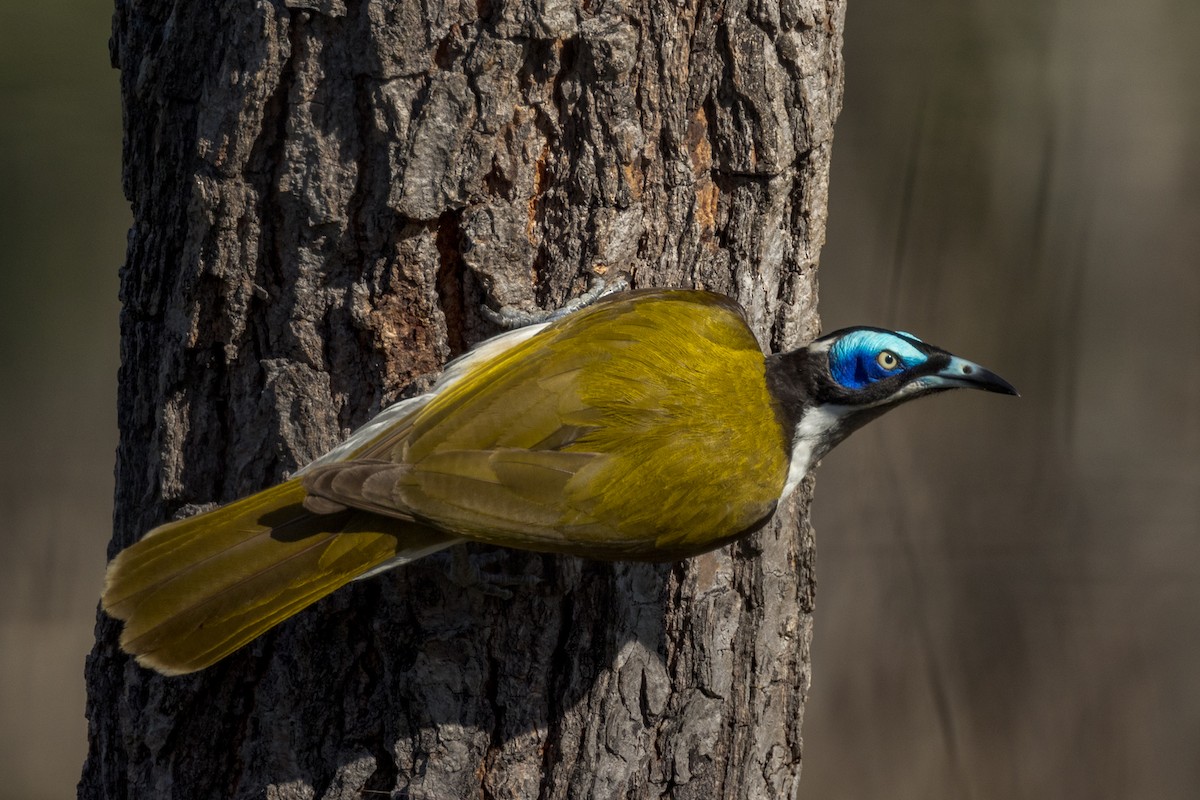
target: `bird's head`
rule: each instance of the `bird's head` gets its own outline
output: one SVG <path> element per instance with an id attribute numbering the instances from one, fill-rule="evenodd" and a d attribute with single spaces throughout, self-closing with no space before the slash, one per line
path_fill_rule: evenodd
<path id="1" fill-rule="evenodd" d="M 793 472 L 804 471 L 853 431 L 888 410 L 910 400 L 949 389 L 972 388 L 1017 396 L 1016 388 L 990 370 L 919 339 L 911 334 L 870 327 L 854 327 L 831 332 L 800 349 L 768 357 L 768 378 L 783 414 L 794 426 Z"/>
<path id="2" fill-rule="evenodd" d="M 833 404 L 860 409 L 887 408 L 917 397 L 954 388 L 972 388 L 1013 395 L 1018 393 L 1007 381 L 979 365 L 924 342 L 911 334 L 868 327 L 856 327 L 839 330 L 815 340 L 807 348 L 815 380 L 814 399 L 821 404 Z"/>

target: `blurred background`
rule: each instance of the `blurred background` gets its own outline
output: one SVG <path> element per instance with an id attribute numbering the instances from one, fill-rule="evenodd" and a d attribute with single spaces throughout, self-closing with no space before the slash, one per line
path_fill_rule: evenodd
<path id="1" fill-rule="evenodd" d="M 1022 389 L 1022 399 L 963 393 L 908 406 L 854 436 L 820 467 L 815 512 L 819 548 L 814 683 L 806 713 L 804 798 L 1193 798 L 1200 795 L 1200 96 L 1200 3 L 1183 0 L 1017 0 L 849 0 L 845 109 L 837 127 L 828 243 L 822 256 L 821 307 L 827 329 L 862 322 L 900 327 L 992 367 Z M 6 525 L 0 580 L 0 798 L 69 797 L 85 751 L 83 675 L 110 528 L 117 356 L 117 278 L 129 216 L 120 188 L 120 104 L 107 52 L 110 6 L 105 2 L 0 0 L 0 353 L 3 357 L 0 504 Z"/>
<path id="2" fill-rule="evenodd" d="M 0 513 L 4 551 L 0 565 L 0 798 L 36 800 L 73 796 L 85 751 L 83 660 L 91 645 L 94 619 L 109 536 L 116 437 L 115 385 L 118 355 L 117 278 L 130 216 L 120 185 L 121 115 L 117 73 L 109 66 L 107 42 L 112 6 L 103 0 L 0 0 L 0 265 Z"/>
<path id="3" fill-rule="evenodd" d="M 1191 0 L 1148 0 L 1133 6 L 1117 0 L 849 0 L 845 50 L 847 79 L 844 110 L 836 128 L 828 241 L 822 255 L 820 307 L 826 329 L 866 321 L 907 330 L 993 368 L 1023 391 L 1020 399 L 961 393 L 907 406 L 860 432 L 828 457 L 818 474 L 814 512 L 818 549 L 813 686 L 806 714 L 802 797 L 834 798 L 1200 798 L 1200 369 L 1200 49 L 1200 5 Z"/>

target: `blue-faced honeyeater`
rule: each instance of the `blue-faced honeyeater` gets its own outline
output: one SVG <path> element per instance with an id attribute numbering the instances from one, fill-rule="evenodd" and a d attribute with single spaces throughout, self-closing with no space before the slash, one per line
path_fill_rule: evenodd
<path id="1" fill-rule="evenodd" d="M 143 665 L 173 675 L 206 667 L 348 582 L 467 540 L 606 560 L 668 560 L 697 555 L 759 528 L 822 455 L 863 424 L 906 400 L 958 387 L 1016 394 L 1012 386 L 992 372 L 907 334 L 866 327 L 838 330 L 790 352 L 764 356 L 738 305 L 727 297 L 703 291 L 641 290 L 611 296 L 552 322 L 528 326 L 490 339 L 451 364 L 430 391 L 387 408 L 336 448 L 280 484 L 225 506 L 156 528 L 110 562 L 102 602 L 107 613 L 125 622 L 120 645 Z"/>

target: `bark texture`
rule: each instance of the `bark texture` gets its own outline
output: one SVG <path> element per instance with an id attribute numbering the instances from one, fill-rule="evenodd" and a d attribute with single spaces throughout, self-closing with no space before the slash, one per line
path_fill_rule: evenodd
<path id="1" fill-rule="evenodd" d="M 566 2 L 562 0 L 181 2 L 117 0 L 112 47 L 125 101 L 125 190 L 135 212 L 122 279 L 122 354 L 114 552 L 188 505 L 229 500 L 275 481 L 330 447 L 389 402 L 425 386 L 445 360 L 492 332 L 480 304 L 556 307 L 585 287 L 589 275 L 628 274 L 635 285 L 696 285 L 731 293 L 744 304 L 764 344 L 777 349 L 816 333 L 816 260 L 823 238 L 833 121 L 840 105 L 843 0 Z M 449 559 L 439 556 L 340 591 L 221 664 L 193 676 L 165 679 L 140 669 L 116 648 L 118 625 L 101 614 L 88 666 L 90 750 L 79 788 L 85 798 L 643 798 L 788 797 L 798 781 L 814 586 L 809 484 L 773 525 L 746 541 L 690 561 L 669 565 L 609 564 L 478 547 L 471 558 L 498 557 L 500 572 L 538 578 L 506 599 L 447 580 Z"/>

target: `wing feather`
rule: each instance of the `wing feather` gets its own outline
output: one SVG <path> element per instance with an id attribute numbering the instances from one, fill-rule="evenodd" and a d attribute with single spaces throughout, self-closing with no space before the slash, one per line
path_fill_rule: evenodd
<path id="1" fill-rule="evenodd" d="M 781 427 L 765 384 L 763 354 L 736 306 L 714 294 L 666 291 L 619 296 L 572 314 L 465 370 L 404 420 L 403 436 L 388 436 L 350 461 L 322 466 L 304 481 L 309 492 L 345 505 L 416 519 L 472 538 L 515 546 L 617 557 L 649 557 L 663 547 L 672 552 L 700 551 L 744 530 L 771 513 L 786 477 L 789 439 Z"/>

